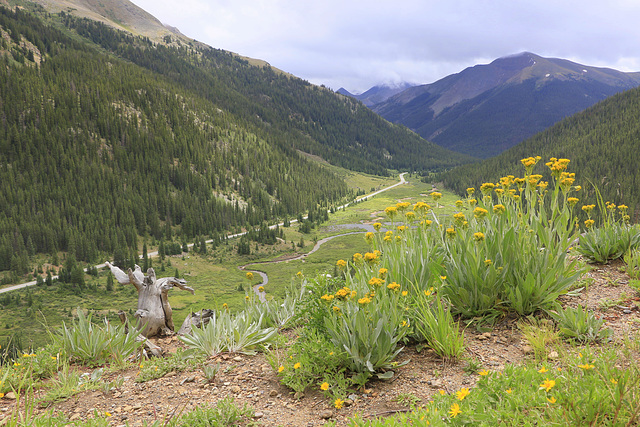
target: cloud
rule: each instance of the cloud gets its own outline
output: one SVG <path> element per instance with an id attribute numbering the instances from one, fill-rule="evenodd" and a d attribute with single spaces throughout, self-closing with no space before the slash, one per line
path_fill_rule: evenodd
<path id="1" fill-rule="evenodd" d="M 637 48 L 640 32 L 636 21 L 640 15 L 640 3 L 633 0 L 612 0 L 605 2 L 593 0 L 516 0 L 426 0 L 406 0 L 402 2 L 371 0 L 304 2 L 289 0 L 247 0 L 240 2 L 232 0 L 183 0 L 178 9 L 172 0 L 133 0 L 136 4 L 148 11 L 163 22 L 177 27 L 185 34 L 216 47 L 265 60 L 275 66 L 317 84 L 324 84 L 334 89 L 343 86 L 350 90 L 365 90 L 376 83 L 407 81 L 417 83 L 428 83 L 478 63 L 486 63 L 498 57 L 527 50 L 541 55 L 571 59 L 588 65 L 607 66 L 627 71 L 638 70 L 640 52 Z"/>

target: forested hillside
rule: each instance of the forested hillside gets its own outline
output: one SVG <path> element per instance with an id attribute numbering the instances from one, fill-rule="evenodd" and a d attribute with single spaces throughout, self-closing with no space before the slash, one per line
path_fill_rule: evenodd
<path id="1" fill-rule="evenodd" d="M 543 165 L 551 157 L 566 158 L 570 159 L 569 172 L 576 172 L 577 179 L 576 184 L 582 185 L 584 193 L 581 199 L 595 202 L 593 184 L 597 186 L 605 200 L 628 205 L 632 208 L 632 220 L 638 222 L 640 205 L 640 129 L 640 89 L 636 88 L 613 96 L 570 118 L 564 120 L 496 157 L 473 165 L 460 167 L 441 175 L 444 185 L 461 194 L 466 194 L 466 187 L 477 186 L 486 181 L 495 183 L 502 176 L 513 173 L 513 164 L 523 158 L 539 155 L 543 158 L 534 171 L 549 178 L 548 169 Z"/>
<path id="2" fill-rule="evenodd" d="M 117 248 L 137 248 L 138 235 L 171 238 L 172 228 L 186 238 L 202 235 L 215 235 L 236 226 L 243 226 L 337 201 L 349 193 L 344 183 L 331 174 L 305 160 L 284 143 L 271 143 L 266 135 L 255 132 L 231 111 L 221 109 L 208 100 L 160 75 L 102 52 L 47 25 L 31 14 L 0 7 L 0 218 L 0 270 L 11 269 L 21 275 L 29 266 L 29 255 L 67 250 L 80 260 L 95 261 L 99 253 L 112 253 Z M 116 40 L 124 37 L 111 33 Z"/>

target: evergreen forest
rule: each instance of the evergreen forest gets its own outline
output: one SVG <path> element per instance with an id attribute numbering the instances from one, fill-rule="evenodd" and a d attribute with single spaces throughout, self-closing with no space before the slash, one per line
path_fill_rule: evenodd
<path id="1" fill-rule="evenodd" d="M 82 262 L 95 262 L 113 254 L 118 247 L 136 252 L 140 238 L 191 240 L 204 235 L 218 237 L 226 232 L 333 205 L 352 196 L 344 182 L 325 169 L 305 159 L 300 152 L 318 155 L 330 162 L 356 170 L 386 175 L 389 169 L 439 170 L 471 160 L 430 144 L 408 130 L 384 121 L 358 102 L 272 69 L 253 66 L 238 56 L 194 42 L 187 45 L 176 40 L 161 45 L 96 22 L 66 14 L 52 15 L 33 5 L 28 8 L 0 8 L 0 271 L 9 270 L 21 276 L 31 269 L 30 258 L 37 253 L 54 254 L 64 250 Z"/>

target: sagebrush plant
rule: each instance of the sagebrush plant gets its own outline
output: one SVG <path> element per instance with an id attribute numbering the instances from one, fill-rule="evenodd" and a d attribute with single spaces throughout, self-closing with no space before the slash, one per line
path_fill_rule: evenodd
<path id="1" fill-rule="evenodd" d="M 582 208 L 589 218 L 583 222 L 587 230 L 579 238 L 579 244 L 576 250 L 591 262 L 604 263 L 623 257 L 627 253 L 636 249 L 640 243 L 640 231 L 637 226 L 633 226 L 629 224 L 628 206 L 622 204 L 617 206 L 609 201 L 604 202 L 596 188 L 596 195 L 602 223 L 600 227 L 595 227 L 595 220 L 591 219 L 595 205 L 584 205 Z"/>
<path id="2" fill-rule="evenodd" d="M 592 312 L 580 306 L 574 307 L 566 307 L 548 311 L 549 315 L 556 321 L 561 336 L 569 340 L 581 343 L 596 342 L 606 340 L 612 335 L 612 331 L 608 328 L 603 328 L 605 321 L 596 317 Z"/>
<path id="3" fill-rule="evenodd" d="M 275 327 L 263 327 L 264 313 L 260 314 L 257 319 L 245 310 L 232 314 L 227 310 L 214 312 L 208 323 L 202 328 L 194 328 L 189 335 L 179 336 L 180 340 L 189 347 L 197 350 L 209 356 L 215 356 L 223 352 L 236 352 L 246 354 L 254 354 L 259 350 L 267 348 L 276 339 L 277 331 Z"/>
<path id="4" fill-rule="evenodd" d="M 137 353 L 143 343 L 136 339 L 140 335 L 140 331 L 137 327 L 130 328 L 127 334 L 124 325 L 113 326 L 105 317 L 103 326 L 93 324 L 91 314 L 85 316 L 82 310 L 77 309 L 78 316 L 69 327 L 65 322 L 57 332 L 50 332 L 53 347 L 59 347 L 61 353 L 69 357 L 72 362 L 78 363 L 88 366 L 96 366 L 108 363 L 115 363 L 121 366 L 125 364 L 126 360 Z"/>

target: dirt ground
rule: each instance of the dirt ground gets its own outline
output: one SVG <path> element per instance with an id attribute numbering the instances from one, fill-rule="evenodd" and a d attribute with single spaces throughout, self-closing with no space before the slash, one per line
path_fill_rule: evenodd
<path id="1" fill-rule="evenodd" d="M 109 375 L 113 378 L 123 376 L 125 380 L 120 388 L 107 394 L 101 391 L 85 392 L 45 409 L 65 414 L 73 420 L 82 420 L 93 416 L 94 412 L 111 414 L 111 424 L 115 426 L 128 424 L 136 426 L 167 418 L 193 409 L 199 405 L 210 405 L 228 396 L 233 397 L 237 405 L 247 404 L 255 409 L 255 423 L 265 426 L 316 426 L 331 421 L 344 426 L 347 419 L 357 413 L 362 417 L 384 416 L 408 409 L 396 401 L 398 396 L 412 395 L 424 402 L 440 389 L 451 392 L 463 387 L 473 387 L 478 375 L 465 372 L 470 360 L 476 361 L 481 369 L 500 370 L 508 363 L 518 363 L 532 356 L 532 350 L 523 340 L 515 318 L 505 318 L 490 332 L 481 333 L 472 328 L 465 330 L 466 360 L 456 363 L 444 363 L 429 350 L 417 352 L 415 347 L 406 347 L 398 357 L 398 361 L 411 359 L 410 363 L 398 369 L 394 378 L 388 381 L 373 381 L 363 390 L 358 391 L 349 396 L 350 405 L 337 410 L 316 391 L 308 391 L 301 399 L 295 399 L 291 391 L 280 384 L 276 375 L 267 362 L 265 356 L 223 355 L 206 363 L 221 363 L 221 368 L 213 384 L 207 384 L 201 369 L 177 374 L 173 372 L 162 378 L 142 383 L 134 382 L 138 369 Z M 638 293 L 628 286 L 629 277 L 623 272 L 623 265 L 620 261 L 607 265 L 594 265 L 583 282 L 589 286 L 578 296 L 563 296 L 560 301 L 566 305 L 585 305 L 607 321 L 607 326 L 613 330 L 613 343 L 637 331 L 640 324 L 639 302 Z M 155 341 L 170 353 L 181 345 L 176 336 Z M 0 418 L 10 413 L 15 401 L 0 399 Z"/>

